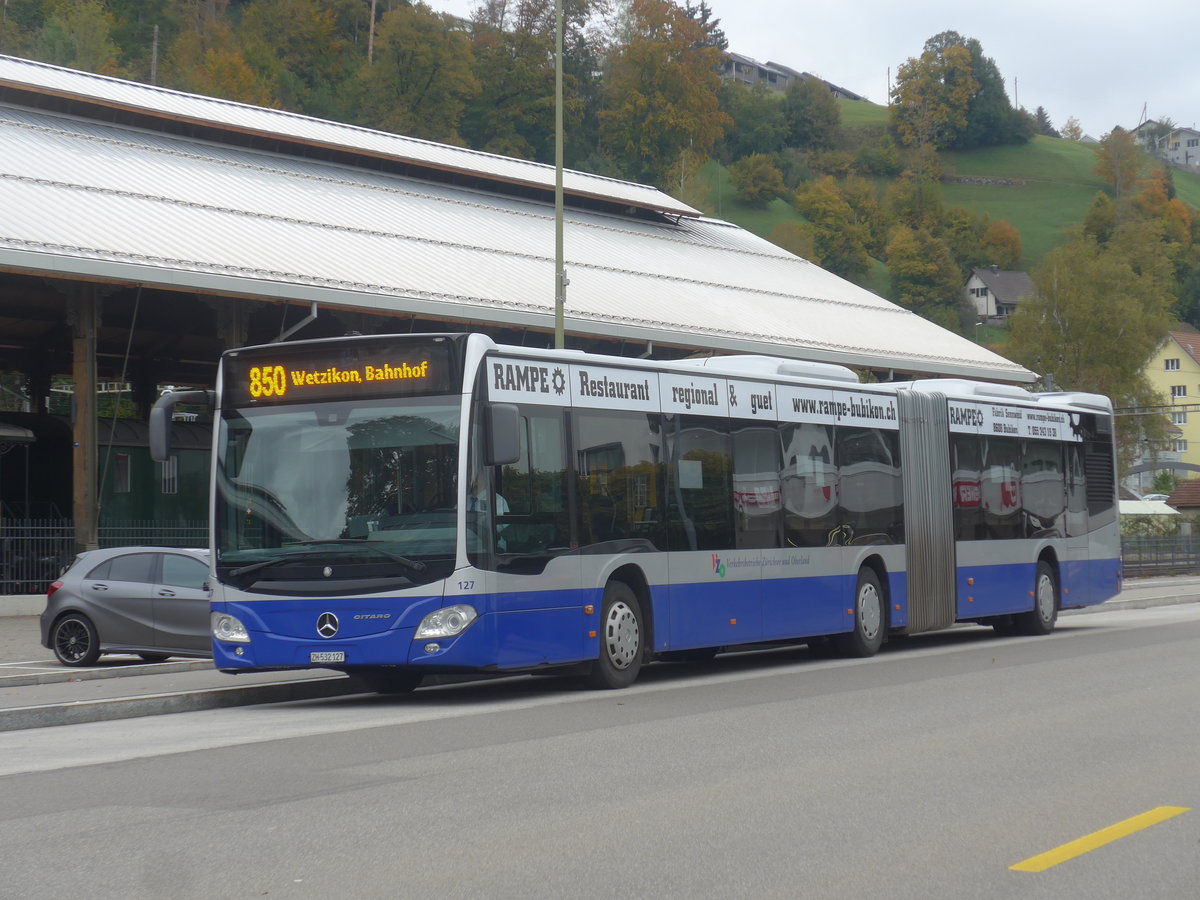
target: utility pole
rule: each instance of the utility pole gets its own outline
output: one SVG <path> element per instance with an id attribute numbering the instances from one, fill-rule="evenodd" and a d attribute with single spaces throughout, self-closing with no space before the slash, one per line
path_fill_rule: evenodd
<path id="1" fill-rule="evenodd" d="M 377 0 L 371 0 L 370 19 L 369 25 L 368 48 L 368 63 L 373 62 L 373 50 L 375 23 L 376 19 Z"/>
<path id="2" fill-rule="evenodd" d="M 565 348 L 564 313 L 567 278 L 564 266 L 563 212 L 563 68 L 562 62 L 563 46 L 563 23 L 562 0 L 555 0 L 556 32 L 555 113 L 555 307 L 554 326 L 555 330 L 554 345 L 557 350 Z"/>
<path id="3" fill-rule="evenodd" d="M 159 42 L 159 24 L 153 25 L 152 49 L 150 75 L 150 82 L 153 86 L 157 84 L 158 48 Z"/>

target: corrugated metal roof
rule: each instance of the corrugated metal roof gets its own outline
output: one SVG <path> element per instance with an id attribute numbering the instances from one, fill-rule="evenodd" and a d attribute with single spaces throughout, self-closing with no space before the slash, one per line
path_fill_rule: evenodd
<path id="1" fill-rule="evenodd" d="M 0 268 L 117 280 L 254 297 L 314 300 L 338 306 L 545 328 L 553 318 L 553 210 L 548 204 L 391 174 L 207 142 L 11 106 L 0 107 Z M 568 332 L 934 374 L 1031 382 L 1033 373 L 725 222 L 704 218 L 657 222 L 569 209 L 564 230 L 569 284 L 565 315 Z"/>
<path id="2" fill-rule="evenodd" d="M 167 118 L 215 125 L 240 132 L 291 138 L 304 142 L 396 159 L 444 170 L 468 173 L 496 180 L 554 190 L 556 170 L 551 166 L 300 115 L 295 113 L 202 96 L 8 56 L 0 56 L 0 84 L 53 95 L 71 97 Z M 676 215 L 699 216 L 700 212 L 652 187 L 566 169 L 563 184 L 565 194 L 596 198 Z"/>

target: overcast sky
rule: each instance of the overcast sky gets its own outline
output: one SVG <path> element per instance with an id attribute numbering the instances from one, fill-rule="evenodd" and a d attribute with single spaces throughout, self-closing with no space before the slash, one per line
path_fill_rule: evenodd
<path id="1" fill-rule="evenodd" d="M 730 50 L 764 62 L 773 61 L 817 75 L 880 104 L 887 102 L 888 79 L 902 62 L 919 55 L 927 38 L 948 29 L 978 40 L 1004 76 L 1010 100 L 1032 111 L 1042 105 L 1057 128 L 1074 115 L 1087 133 L 1097 139 L 1117 125 L 1131 129 L 1141 121 L 1144 108 L 1148 118 L 1169 118 L 1179 125 L 1194 126 L 1200 119 L 1200 70 L 1196 50 L 1200 36 L 1200 6 L 1190 1 L 1168 5 L 1107 0 L 1011 0 L 1004 4 L 948 0 L 917 0 L 909 3 L 880 0 L 859 0 L 847 3 L 810 3 L 799 0 L 708 0 L 730 41 Z M 427 0 L 432 7 L 466 17 L 474 5 L 473 0 Z"/>

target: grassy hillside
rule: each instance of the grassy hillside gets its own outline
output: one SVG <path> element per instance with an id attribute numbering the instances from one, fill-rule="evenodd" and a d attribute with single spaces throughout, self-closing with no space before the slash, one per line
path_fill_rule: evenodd
<path id="1" fill-rule="evenodd" d="M 961 206 L 1013 224 L 1021 234 L 1023 254 L 1021 268 L 1028 270 L 1036 266 L 1048 251 L 1064 242 L 1068 230 L 1079 225 L 1095 195 L 1105 187 L 1092 170 L 1095 164 L 1094 145 L 1038 136 L 1028 144 L 945 154 L 947 177 L 942 186 L 946 206 Z M 765 238 L 780 221 L 804 221 L 785 201 L 776 200 L 764 210 L 750 207 L 737 201 L 726 171 L 716 163 L 709 163 L 699 175 L 696 194 L 690 200 L 712 215 L 731 221 Z M 888 108 L 864 102 L 839 101 L 844 126 L 854 127 L 887 125 Z M 1179 198 L 1200 210 L 1200 175 L 1175 171 L 1174 180 Z"/>

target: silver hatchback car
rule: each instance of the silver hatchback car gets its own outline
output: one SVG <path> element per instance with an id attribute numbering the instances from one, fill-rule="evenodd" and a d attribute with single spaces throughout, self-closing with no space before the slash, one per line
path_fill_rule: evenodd
<path id="1" fill-rule="evenodd" d="M 123 547 L 81 552 L 67 570 L 49 587 L 46 608 L 40 619 L 42 645 L 52 650 L 63 666 L 92 666 L 103 653 L 133 653 L 148 661 L 160 661 L 170 656 L 211 657 L 210 619 L 209 554 L 207 550 L 154 547 Z"/>

